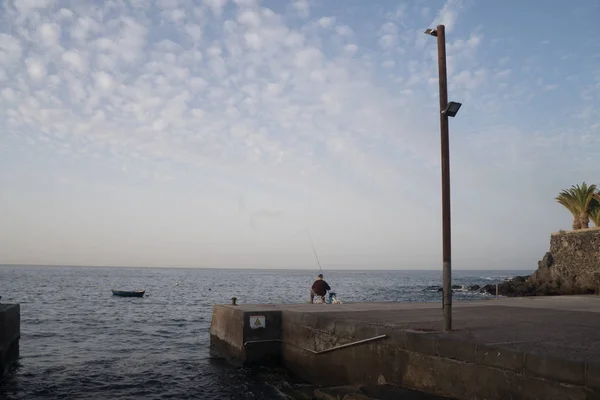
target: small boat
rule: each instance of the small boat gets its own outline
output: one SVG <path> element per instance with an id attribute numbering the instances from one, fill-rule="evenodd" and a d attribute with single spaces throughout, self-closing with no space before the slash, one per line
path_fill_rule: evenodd
<path id="1" fill-rule="evenodd" d="M 117 296 L 126 297 L 143 297 L 145 292 L 146 291 L 141 290 L 131 291 L 126 291 L 112 290 L 113 295 Z"/>

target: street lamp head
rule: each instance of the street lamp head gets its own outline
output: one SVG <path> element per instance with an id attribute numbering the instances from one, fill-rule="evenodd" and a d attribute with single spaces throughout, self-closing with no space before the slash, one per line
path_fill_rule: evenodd
<path id="1" fill-rule="evenodd" d="M 451 101 L 441 113 L 449 117 L 455 117 L 462 105 L 461 103 Z"/>
<path id="2" fill-rule="evenodd" d="M 431 36 L 437 37 L 437 30 L 435 29 L 427 29 L 424 33 Z"/>

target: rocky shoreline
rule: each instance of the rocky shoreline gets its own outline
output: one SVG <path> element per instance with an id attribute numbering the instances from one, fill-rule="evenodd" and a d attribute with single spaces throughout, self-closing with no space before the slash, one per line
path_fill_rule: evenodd
<path id="1" fill-rule="evenodd" d="M 498 295 L 508 297 L 534 296 L 539 295 L 552 295 L 552 292 L 544 290 L 540 290 L 530 283 L 529 280 L 530 276 L 515 276 L 497 284 L 476 285 L 468 286 L 452 285 L 452 291 L 463 291 L 486 294 L 497 296 L 496 290 L 498 289 Z M 442 287 L 436 286 L 432 286 L 425 289 L 427 291 L 436 291 L 441 292 L 443 291 Z"/>
<path id="2" fill-rule="evenodd" d="M 566 287 L 559 282 L 561 281 L 540 279 L 536 270 L 532 275 L 518 276 L 506 279 L 502 282 L 492 284 L 467 286 L 453 285 L 451 291 L 463 291 L 508 297 L 545 296 L 597 294 L 599 290 L 595 290 L 590 287 L 579 288 L 573 287 Z M 441 292 L 444 290 L 439 286 L 430 286 L 424 290 Z"/>
<path id="3" fill-rule="evenodd" d="M 502 282 L 484 285 L 462 286 L 452 285 L 453 291 L 464 291 L 484 293 L 509 297 L 600 294 L 600 228 L 592 228 L 575 231 L 559 232 L 551 234 L 550 249 L 538 263 L 538 268 L 530 275 L 513 277 Z M 435 286 L 425 289 L 429 291 L 442 291 L 442 287 Z"/>

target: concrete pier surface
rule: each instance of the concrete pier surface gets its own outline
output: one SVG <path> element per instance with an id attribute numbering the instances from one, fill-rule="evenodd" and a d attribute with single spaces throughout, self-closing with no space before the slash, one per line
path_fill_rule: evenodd
<path id="1" fill-rule="evenodd" d="M 0 378 L 17 362 L 19 355 L 20 323 L 20 308 L 19 304 L 0 304 Z"/>
<path id="2" fill-rule="evenodd" d="M 390 384 L 457 399 L 474 399 L 583 400 L 600 399 L 600 296 L 560 296 L 516 298 L 453 303 L 453 332 L 441 332 L 443 321 L 441 303 L 359 303 L 353 304 L 215 305 L 211 329 L 211 350 L 215 356 L 223 356 L 246 365 L 259 364 L 281 365 L 308 382 L 325 386 Z"/>

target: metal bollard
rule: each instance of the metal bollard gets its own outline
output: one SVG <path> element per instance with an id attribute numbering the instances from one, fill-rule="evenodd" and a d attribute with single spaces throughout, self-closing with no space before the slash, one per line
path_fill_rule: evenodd
<path id="1" fill-rule="evenodd" d="M 499 285 L 500 284 L 496 283 L 496 299 L 500 298 L 499 297 Z"/>
<path id="2" fill-rule="evenodd" d="M 231 300 L 231 305 L 235 305 L 233 306 L 237 305 L 236 302 L 237 302 L 237 298 L 236 297 L 232 297 Z"/>

